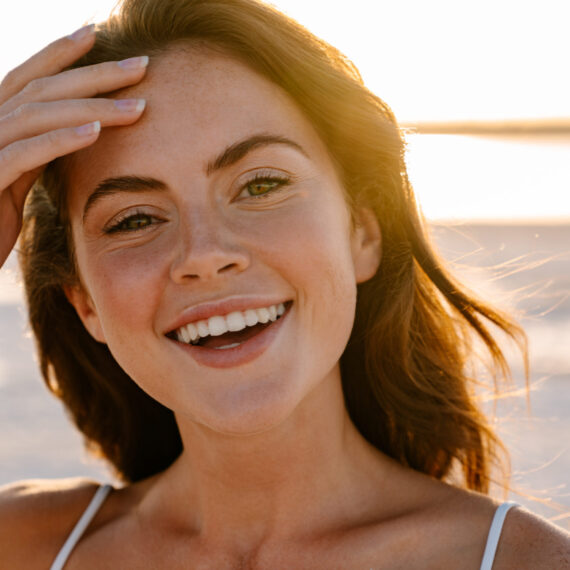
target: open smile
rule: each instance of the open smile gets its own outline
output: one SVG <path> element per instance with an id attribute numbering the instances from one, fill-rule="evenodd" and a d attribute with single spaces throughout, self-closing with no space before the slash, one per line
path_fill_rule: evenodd
<path id="1" fill-rule="evenodd" d="M 262 352 L 279 328 L 280 323 L 292 305 L 292 300 L 264 307 L 247 309 L 242 311 L 233 311 L 224 315 L 216 315 L 183 325 L 167 334 L 167 337 L 190 350 L 194 357 L 206 364 L 216 367 L 223 367 L 235 365 L 249 360 Z"/>
<path id="2" fill-rule="evenodd" d="M 285 312 L 285 303 L 254 309 L 248 309 L 244 311 L 234 311 L 226 315 L 217 315 L 180 327 L 173 333 L 179 342 L 216 349 L 226 349 L 233 348 L 250 338 L 281 317 Z"/>

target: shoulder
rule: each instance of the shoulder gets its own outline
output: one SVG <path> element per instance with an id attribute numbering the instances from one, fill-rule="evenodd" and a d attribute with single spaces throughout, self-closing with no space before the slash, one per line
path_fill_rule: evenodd
<path id="1" fill-rule="evenodd" d="M 0 552 L 2 552 L 2 563 L 9 567 L 49 567 L 66 538 L 89 503 L 99 484 L 89 480 L 75 478 L 59 480 L 35 480 L 23 481 L 0 487 Z"/>
<path id="2" fill-rule="evenodd" d="M 407 567 L 453 568 L 468 567 L 478 568 L 481 563 L 490 528 L 499 503 L 487 496 L 423 477 L 420 479 L 414 475 L 418 481 L 409 481 L 407 488 L 411 506 L 404 514 L 403 520 L 406 524 L 400 526 L 408 530 L 408 543 L 416 542 L 418 555 L 410 554 L 410 563 Z M 570 534 L 553 524 L 521 507 L 517 506 L 508 511 L 500 537 L 493 570 L 518 570 L 546 568 L 570 569 Z"/>
<path id="3" fill-rule="evenodd" d="M 508 510 L 500 535 L 492 570 L 535 570 L 541 568 L 565 569 L 570 570 L 570 534 L 558 526 L 520 506 L 516 505 Z M 449 528 L 455 527 L 456 545 L 462 546 L 454 552 L 458 559 L 462 556 L 461 551 L 471 550 L 474 560 L 482 560 L 483 551 L 487 541 L 492 521 L 500 504 L 486 496 L 468 491 L 451 489 L 446 518 Z"/>
<path id="4" fill-rule="evenodd" d="M 73 479 L 49 480 L 42 479 L 21 481 L 0 487 L 0 526 L 3 530 L 17 522 L 26 524 L 26 526 L 39 527 L 47 523 L 53 523 L 53 518 L 72 514 L 76 511 L 81 512 L 81 505 L 88 500 L 99 486 L 96 482 L 81 478 L 71 478 Z"/>
<path id="5" fill-rule="evenodd" d="M 520 569 L 555 568 L 559 570 L 570 569 L 570 534 L 557 526 L 521 507 L 517 507 L 510 510 L 505 521 L 496 555 L 494 569 L 498 570 L 514 568 Z"/>

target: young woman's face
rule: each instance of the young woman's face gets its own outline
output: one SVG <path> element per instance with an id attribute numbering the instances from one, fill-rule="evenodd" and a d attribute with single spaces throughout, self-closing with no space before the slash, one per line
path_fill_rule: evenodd
<path id="1" fill-rule="evenodd" d="M 182 417 L 224 432 L 247 433 L 264 429 L 285 419 L 319 383 L 339 380 L 338 361 L 348 340 L 354 317 L 357 283 L 371 277 L 377 267 L 379 246 L 375 222 L 353 230 L 337 174 L 322 142 L 294 104 L 279 88 L 232 59 L 198 51 L 171 51 L 152 62 L 146 79 L 120 96 L 145 97 L 148 105 L 142 119 L 133 126 L 105 129 L 96 144 L 71 158 L 69 204 L 77 263 L 83 287 L 67 292 L 88 330 L 97 340 L 107 343 L 118 363 L 145 391 Z M 187 342 L 200 334 L 197 344 Z"/>

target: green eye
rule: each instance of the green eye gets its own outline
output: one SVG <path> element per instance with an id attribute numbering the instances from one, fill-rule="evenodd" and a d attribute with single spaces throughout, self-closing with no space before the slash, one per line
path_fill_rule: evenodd
<path id="1" fill-rule="evenodd" d="M 107 233 L 132 232 L 143 229 L 153 224 L 154 220 L 152 216 L 145 214 L 136 214 L 127 217 L 116 224 L 107 230 Z"/>
<path id="2" fill-rule="evenodd" d="M 267 193 L 273 190 L 281 184 L 277 181 L 265 180 L 260 180 L 258 181 L 254 181 L 248 184 L 246 188 L 248 192 L 251 196 L 259 196 Z"/>
<path id="3" fill-rule="evenodd" d="M 120 228 L 126 230 L 137 230 L 147 226 L 151 224 L 151 220 L 150 216 L 146 215 L 137 215 L 135 216 L 130 216 L 119 225 Z"/>
<path id="4" fill-rule="evenodd" d="M 290 177 L 278 176 L 272 173 L 258 173 L 257 175 L 247 182 L 245 182 L 239 195 L 240 198 L 261 198 L 272 195 L 292 183 Z"/>

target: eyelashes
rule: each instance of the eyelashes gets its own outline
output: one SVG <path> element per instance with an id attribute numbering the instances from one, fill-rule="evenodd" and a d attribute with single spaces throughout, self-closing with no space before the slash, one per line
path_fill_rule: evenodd
<path id="1" fill-rule="evenodd" d="M 165 221 L 142 211 L 127 214 L 112 222 L 111 225 L 104 229 L 104 233 L 111 235 L 121 233 L 128 233 L 141 231 L 145 229 L 164 222 Z"/>
<path id="2" fill-rule="evenodd" d="M 256 201 L 270 198 L 294 182 L 292 177 L 281 173 L 277 174 L 273 171 L 259 171 L 239 185 L 239 191 L 233 200 L 237 202 L 244 201 L 251 203 Z M 144 209 L 138 209 L 134 211 L 128 211 L 112 220 L 108 225 L 104 227 L 103 232 L 108 235 L 133 234 L 150 230 L 158 225 L 167 221 Z"/>
<path id="3" fill-rule="evenodd" d="M 291 178 L 286 176 L 260 172 L 261 173 L 256 173 L 254 177 L 246 182 L 242 187 L 240 193 L 238 194 L 238 198 L 262 198 L 270 195 L 282 189 L 292 183 Z"/>

